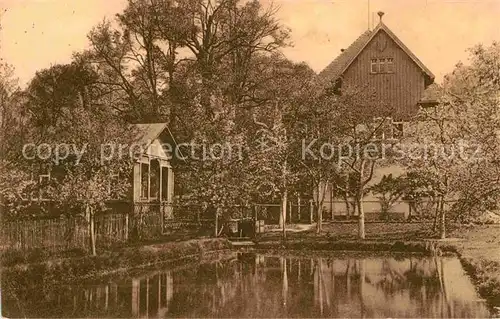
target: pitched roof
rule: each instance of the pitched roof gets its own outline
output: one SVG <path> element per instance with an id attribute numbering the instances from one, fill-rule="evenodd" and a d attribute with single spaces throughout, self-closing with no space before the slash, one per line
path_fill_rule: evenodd
<path id="1" fill-rule="evenodd" d="M 371 38 L 372 32 L 368 30 L 362 34 L 346 49 L 336 58 L 324 69 L 319 73 L 317 78 L 320 85 L 325 86 L 329 84 L 330 82 L 335 80 L 343 74 L 343 73 L 352 62 L 359 54 L 369 41 Z"/>
<path id="2" fill-rule="evenodd" d="M 318 84 L 325 86 L 340 77 L 354 61 L 367 45 L 368 45 L 378 32 L 385 31 L 394 42 L 411 58 L 428 77 L 431 84 L 435 77 L 435 76 L 404 44 L 385 24 L 381 21 L 373 31 L 366 31 L 362 34 L 345 50 L 323 70 L 318 74 Z"/>
<path id="3" fill-rule="evenodd" d="M 136 136 L 135 134 L 134 142 L 146 147 L 150 145 L 154 140 L 158 138 L 161 133 L 167 128 L 167 123 L 143 123 L 139 124 L 131 124 L 132 128 L 136 131 Z"/>
<path id="4" fill-rule="evenodd" d="M 380 22 L 376 29 L 375 28 L 374 33 L 378 32 L 378 31 L 383 29 L 403 50 L 422 70 L 429 78 L 429 79 L 433 81 L 435 77 L 433 73 L 419 60 L 413 52 L 409 50 L 409 49 L 383 22 Z"/>

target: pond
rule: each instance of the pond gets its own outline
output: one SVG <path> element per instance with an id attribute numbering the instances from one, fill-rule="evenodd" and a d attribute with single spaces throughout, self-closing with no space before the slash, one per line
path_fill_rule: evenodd
<path id="1" fill-rule="evenodd" d="M 2 289 L 2 312 L 5 317 L 225 317 L 437 317 L 489 317 L 490 313 L 484 301 L 480 299 L 470 280 L 464 272 L 458 259 L 451 257 L 431 257 L 415 255 L 398 255 L 368 256 L 342 253 L 327 255 L 313 252 L 303 256 L 288 254 L 250 253 L 234 253 L 228 258 L 214 262 L 188 265 L 178 269 L 146 271 L 117 279 L 110 279 L 103 283 L 84 283 L 72 286 L 54 283 L 32 285 L 28 290 L 18 286 L 15 291 L 9 284 Z"/>

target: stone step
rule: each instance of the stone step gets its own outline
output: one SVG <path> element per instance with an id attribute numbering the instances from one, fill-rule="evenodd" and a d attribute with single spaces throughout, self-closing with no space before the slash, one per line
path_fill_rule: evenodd
<path id="1" fill-rule="evenodd" d="M 239 247 L 254 246 L 255 244 L 254 242 L 250 241 L 232 241 L 232 246 L 235 247 Z"/>

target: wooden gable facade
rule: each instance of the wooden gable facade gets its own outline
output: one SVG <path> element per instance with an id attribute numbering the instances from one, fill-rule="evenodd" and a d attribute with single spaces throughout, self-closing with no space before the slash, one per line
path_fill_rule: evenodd
<path id="1" fill-rule="evenodd" d="M 365 88 L 375 94 L 377 100 L 396 121 L 409 121 L 417 112 L 425 91 L 434 81 L 434 75 L 403 43 L 381 20 L 377 27 L 372 31 L 367 31 L 346 49 L 342 51 L 340 55 L 318 75 L 319 83 L 324 86 L 337 82 L 341 85 L 347 85 Z M 389 114 L 380 114 L 381 117 Z"/>

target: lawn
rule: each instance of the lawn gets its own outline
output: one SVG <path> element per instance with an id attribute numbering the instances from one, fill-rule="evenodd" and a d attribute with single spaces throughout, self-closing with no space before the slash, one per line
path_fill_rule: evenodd
<path id="1" fill-rule="evenodd" d="M 462 254 L 470 258 L 491 260 L 500 263 L 500 227 L 499 223 L 494 225 L 479 225 L 471 227 L 463 227 L 452 232 L 451 232 L 450 236 L 464 239 L 464 241 L 458 244 Z"/>
<path id="2" fill-rule="evenodd" d="M 432 227 L 432 223 L 428 222 L 417 223 L 395 222 L 370 222 L 365 224 L 366 240 L 415 240 L 433 237 Z M 288 232 L 286 236 L 290 239 L 327 238 L 334 240 L 352 240 L 357 239 L 358 233 L 358 224 L 355 222 L 327 222 L 323 224 L 323 231 L 319 234 L 316 233 L 315 226 L 309 230 L 301 232 Z M 269 232 L 261 235 L 261 240 L 274 240 L 281 237 L 281 232 Z"/>

